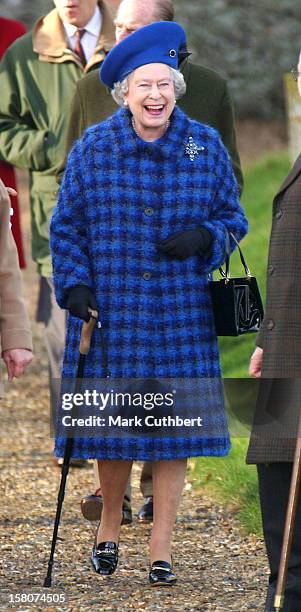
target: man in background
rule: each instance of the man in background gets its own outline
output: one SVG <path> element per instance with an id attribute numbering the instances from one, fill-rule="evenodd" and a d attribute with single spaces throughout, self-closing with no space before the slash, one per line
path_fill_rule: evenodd
<path id="1" fill-rule="evenodd" d="M 103 0 L 54 0 L 55 8 L 48 14 L 38 20 L 31 31 L 17 40 L 5 54 L 0 67 L 0 159 L 18 167 L 29 170 L 32 238 L 32 255 L 37 267 L 40 278 L 40 288 L 37 319 L 45 324 L 45 339 L 48 355 L 52 406 L 56 404 L 58 392 L 57 380 L 60 376 L 65 336 L 65 313 L 58 308 L 54 296 L 49 246 L 48 228 L 57 193 L 56 172 L 63 160 L 65 141 L 71 102 L 77 81 L 84 75 L 98 68 L 114 43 L 114 28 L 110 10 Z"/>
<path id="2" fill-rule="evenodd" d="M 243 181 L 235 134 L 233 107 L 226 81 L 214 71 L 202 66 L 191 63 L 188 59 L 188 53 L 184 53 L 180 63 L 180 69 L 184 76 L 187 87 L 186 94 L 178 103 L 182 110 L 194 119 L 217 129 L 230 155 L 240 191 L 242 191 Z M 91 125 L 103 121 L 118 109 L 109 91 L 100 82 L 98 74 L 94 72 L 78 82 L 72 104 L 67 139 L 66 156 L 74 141 L 79 138 L 84 130 Z M 171 0 L 123 0 L 118 9 L 115 21 L 117 43 L 138 29 L 157 21 L 172 21 L 174 17 L 174 12 Z M 144 503 L 138 514 L 138 522 L 150 522 L 153 518 L 152 467 L 151 462 L 146 462 L 143 467 L 141 478 L 141 491 L 144 497 Z M 100 484 L 96 467 L 95 474 L 96 492 L 82 499 L 82 513 L 89 520 L 96 520 L 100 518 L 102 503 Z M 124 501 L 123 514 L 123 523 L 131 522 L 130 489 L 128 485 Z M 64 164 L 58 173 L 61 178 L 64 168 Z"/>

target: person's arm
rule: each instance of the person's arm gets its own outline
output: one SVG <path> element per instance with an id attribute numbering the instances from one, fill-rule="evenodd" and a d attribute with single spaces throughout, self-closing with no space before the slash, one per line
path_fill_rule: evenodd
<path id="1" fill-rule="evenodd" d="M 10 203 L 7 191 L 2 181 L 0 179 L 0 332 L 2 355 L 7 367 L 8 375 L 10 381 L 15 376 L 17 377 L 22 375 L 25 369 L 32 359 L 32 340 L 28 317 L 22 295 L 21 276 L 18 261 L 18 256 L 16 247 L 9 224 Z M 13 195 L 12 190 L 8 191 Z"/>
<path id="2" fill-rule="evenodd" d="M 225 82 L 225 88 L 220 107 L 219 118 L 219 130 L 222 140 L 228 151 L 232 161 L 233 170 L 238 184 L 239 194 L 240 196 L 242 193 L 244 184 L 239 155 L 237 147 L 235 128 L 234 113 L 233 102 L 227 85 Z"/>
<path id="3" fill-rule="evenodd" d="M 215 172 L 217 178 L 215 195 L 212 201 L 212 208 L 208 220 L 202 222 L 202 227 L 206 228 L 211 234 L 213 238 L 209 253 L 202 256 L 202 268 L 204 271 L 211 272 L 221 266 L 225 261 L 227 252 L 234 250 L 236 246 L 233 240 L 229 239 L 229 233 L 233 234 L 238 242 L 247 234 L 248 223 L 243 210 L 239 202 L 238 195 L 237 183 L 234 177 L 231 160 L 227 151 L 216 131 L 213 131 L 213 142 L 211 155 L 213 155 Z"/>
<path id="4" fill-rule="evenodd" d="M 61 184 L 63 177 L 64 172 L 66 167 L 68 155 L 74 143 L 78 139 L 82 136 L 84 130 L 87 126 L 85 122 L 84 106 L 81 95 L 81 91 L 77 83 L 70 110 L 69 120 L 66 139 L 65 142 L 65 150 L 64 159 L 58 170 L 56 174 L 56 179 L 59 185 Z"/>
<path id="5" fill-rule="evenodd" d="M 84 164 L 83 141 L 77 141 L 72 149 L 68 158 L 66 169 L 59 193 L 58 202 L 52 217 L 50 227 L 50 245 L 52 258 L 53 274 L 56 298 L 60 307 L 66 309 L 70 290 L 77 286 L 85 286 L 93 291 L 93 285 L 86 228 L 85 206 L 83 204 L 85 190 L 82 171 Z"/>
<path id="6" fill-rule="evenodd" d="M 6 53 L 0 65 L 0 159 L 20 168 L 35 170 L 45 170 L 49 164 L 49 160 L 48 153 L 55 144 L 55 137 L 45 126 L 45 129 L 38 129 L 35 125 L 30 109 L 27 103 L 25 93 L 22 94 L 21 87 L 17 75 L 20 75 L 19 59 L 14 48 L 18 41 Z"/>

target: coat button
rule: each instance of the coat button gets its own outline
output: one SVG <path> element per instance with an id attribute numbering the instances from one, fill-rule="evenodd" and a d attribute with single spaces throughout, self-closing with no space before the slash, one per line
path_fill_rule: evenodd
<path id="1" fill-rule="evenodd" d="M 149 207 L 144 210 L 144 211 L 147 216 L 149 216 L 153 215 L 154 210 L 152 209 L 154 208 Z"/>
<path id="2" fill-rule="evenodd" d="M 151 273 L 147 272 L 143 273 L 143 279 L 146 280 L 150 280 L 151 278 Z"/>
<path id="3" fill-rule="evenodd" d="M 283 215 L 283 211 L 280 209 L 279 209 L 276 214 L 276 216 L 275 214 L 276 219 L 281 219 L 282 215 Z"/>
<path id="4" fill-rule="evenodd" d="M 271 275 L 273 274 L 275 269 L 273 265 L 269 265 L 268 268 L 268 274 Z"/>
<path id="5" fill-rule="evenodd" d="M 267 325 L 266 325 L 268 330 L 272 330 L 274 328 L 275 324 L 273 320 L 269 320 L 267 321 Z"/>

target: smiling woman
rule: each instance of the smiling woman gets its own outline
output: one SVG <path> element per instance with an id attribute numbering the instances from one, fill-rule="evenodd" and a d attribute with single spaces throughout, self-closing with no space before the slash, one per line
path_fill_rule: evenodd
<path id="1" fill-rule="evenodd" d="M 137 134 L 146 141 L 152 141 L 162 137 L 168 126 L 168 122 L 177 100 L 186 93 L 186 85 L 182 73 L 164 64 L 154 63 L 142 66 L 138 68 L 121 82 L 115 83 L 112 93 L 113 98 L 119 106 L 125 106 L 129 108 L 133 116 L 133 126 Z"/>
<path id="2" fill-rule="evenodd" d="M 217 340 L 208 285 L 210 274 L 224 262 L 229 242 L 228 232 L 232 232 L 239 241 L 247 231 L 247 222 L 238 200 L 238 192 L 230 158 L 215 129 L 191 120 L 175 106 L 176 97 L 185 91 L 183 78 L 177 71 L 181 54 L 186 48 L 185 31 L 175 22 L 158 22 L 140 29 L 116 45 L 104 60 L 100 74 L 103 83 L 120 96 L 121 109 L 105 121 L 89 128 L 71 151 L 50 229 L 56 297 L 60 306 L 70 311 L 63 371 L 64 380 L 76 377 L 76 353 L 83 319 L 89 320 L 89 308 L 94 306 L 101 316 L 102 342 L 96 334 L 85 362 L 85 377 L 121 379 L 133 390 L 134 380 L 148 392 L 164 383 L 168 392 L 178 388 L 177 398 L 186 389 L 185 382 L 194 379 L 198 392 L 193 402 L 193 420 L 186 419 L 183 401 L 179 401 L 179 410 L 171 415 L 171 432 L 159 414 L 158 428 L 138 409 L 136 423 L 121 437 L 115 433 L 74 437 L 72 456 L 97 459 L 103 499 L 103 509 L 92 553 L 93 567 L 98 574 L 107 575 L 116 571 L 123 496 L 133 460 L 153 461 L 154 519 L 150 545 L 151 570 L 148 578 L 152 585 L 172 585 L 176 580 L 171 563 L 171 539 L 185 476 L 187 456 L 226 456 L 230 447 L 221 380 Z M 56 440 L 55 454 L 63 455 L 67 432 L 59 428 Z M 119 412 L 126 425 L 134 416 L 130 406 Z M 202 423 L 198 428 L 190 426 L 191 422 Z M 184 423 L 185 430 L 178 427 L 179 422 Z"/>

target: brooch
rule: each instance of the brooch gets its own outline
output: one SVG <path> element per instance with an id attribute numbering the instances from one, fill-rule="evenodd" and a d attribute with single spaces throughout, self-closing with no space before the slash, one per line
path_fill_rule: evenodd
<path id="1" fill-rule="evenodd" d="M 205 150 L 205 147 L 202 146 L 200 147 L 196 144 L 192 137 L 190 136 L 188 139 L 188 144 L 187 144 L 185 149 L 185 153 L 188 154 L 191 161 L 194 161 L 195 155 L 196 157 L 199 153 L 199 151 L 201 151 Z"/>

